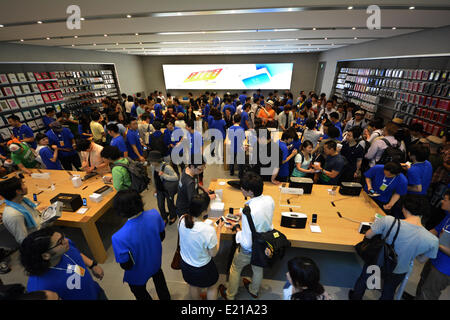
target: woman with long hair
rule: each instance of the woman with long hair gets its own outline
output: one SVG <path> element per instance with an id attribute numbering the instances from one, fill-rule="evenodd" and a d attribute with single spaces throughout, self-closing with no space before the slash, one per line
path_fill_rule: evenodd
<path id="1" fill-rule="evenodd" d="M 302 144 L 300 148 L 300 152 L 295 156 L 295 166 L 292 173 L 292 177 L 307 177 L 313 174 L 316 171 L 311 167 L 313 145 L 311 141 L 305 140 Z"/>

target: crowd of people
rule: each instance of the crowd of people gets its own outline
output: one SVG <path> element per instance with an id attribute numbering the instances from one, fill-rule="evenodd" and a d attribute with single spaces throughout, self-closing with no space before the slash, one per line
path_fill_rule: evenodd
<path id="1" fill-rule="evenodd" d="M 386 215 L 365 234 L 367 238 L 386 233 L 393 221 L 401 218 L 401 227 L 396 244 L 399 263 L 391 276 L 385 279 L 382 299 L 392 299 L 396 289 L 403 280 L 412 261 L 417 257 L 430 259 L 425 266 L 417 292 L 417 299 L 436 299 L 448 285 L 450 274 L 449 247 L 439 243 L 438 238 L 450 231 L 449 197 L 450 147 L 450 133 L 440 137 L 427 135 L 420 124 L 405 126 L 399 118 L 387 121 L 379 117 L 371 117 L 357 105 L 321 94 L 301 92 L 296 100 L 291 92 L 270 91 L 265 98 L 259 90 L 252 95 L 227 93 L 220 97 L 214 92 L 206 92 L 197 97 L 189 92 L 187 101 L 156 91 L 147 97 L 122 95 L 119 99 L 105 98 L 100 109 L 73 114 L 66 110 L 56 114 L 54 109 L 48 108 L 45 117 L 46 132 L 36 134 L 14 114 L 7 118 L 13 133 L 8 142 L 1 138 L 2 176 L 16 169 L 30 175 L 32 167 L 56 170 L 80 170 L 90 173 L 111 173 L 110 179 L 117 193 L 113 204 L 119 215 L 128 219 L 124 226 L 111 238 L 116 260 L 124 271 L 124 279 L 137 299 L 152 299 L 145 287 L 149 279 L 153 278 L 159 299 L 171 299 L 161 267 L 162 242 L 165 236 L 165 227 L 178 221 L 182 275 L 188 284 L 191 298 L 199 299 L 204 288 L 208 299 L 217 299 L 218 292 L 224 299 L 234 299 L 239 287 L 242 269 L 251 263 L 252 235 L 246 215 L 241 215 L 242 224 L 227 225 L 236 233 L 238 249 L 233 257 L 228 285 L 218 283 L 218 273 L 213 258 L 219 250 L 222 223 L 209 225 L 202 217 L 215 193 L 203 186 L 204 156 L 206 144 L 212 157 L 223 148 L 216 136 L 208 135 L 204 129 L 216 129 L 224 140 L 229 137 L 232 156 L 229 165 L 230 175 L 234 176 L 237 169 L 243 195 L 247 198 L 257 232 L 271 231 L 275 205 L 272 198 L 263 194 L 265 181 L 277 185 L 296 177 L 309 178 L 317 184 L 338 185 L 342 182 L 359 182 Z M 84 256 L 64 234 L 40 221 L 39 208 L 27 198 L 27 187 L 19 176 L 0 182 L 0 193 L 6 204 L 1 220 L 20 246 L 21 261 L 29 277 L 28 292 L 41 291 L 41 298 L 58 296 L 63 299 L 106 299 L 105 293 L 85 268 L 89 268 L 95 278 L 102 279 L 103 271 L 96 261 Z M 288 299 L 331 299 L 320 283 L 320 272 L 314 261 L 305 257 L 299 257 L 289 261 L 284 297 Z M 158 210 L 144 211 L 139 187 L 140 178 L 131 172 L 130 167 L 148 169 L 157 201 Z M 244 286 L 252 297 L 257 299 L 264 269 L 252 264 L 253 280 L 243 279 Z M 349 295 L 349 299 L 363 299 L 367 274 L 365 265 L 360 276 Z M 71 266 L 73 274 L 81 275 L 83 289 L 75 294 L 66 287 L 66 279 L 71 275 L 66 266 Z M 187 163 L 175 163 L 174 157 L 187 152 L 181 145 L 188 145 Z M 244 143 L 236 138 L 236 132 L 250 133 Z M 263 148 L 270 159 L 269 163 L 262 161 Z M 2 261 L 0 272 L 8 272 L 8 266 Z"/>

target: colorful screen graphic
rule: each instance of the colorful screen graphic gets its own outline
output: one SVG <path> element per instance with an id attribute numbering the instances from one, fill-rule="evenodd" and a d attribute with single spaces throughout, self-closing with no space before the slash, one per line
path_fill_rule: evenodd
<path id="1" fill-rule="evenodd" d="M 211 65 L 163 65 L 163 69 L 166 87 L 166 89 L 244 89 L 290 89 L 293 67 L 293 63 L 274 63 L 272 64 L 233 64 Z"/>

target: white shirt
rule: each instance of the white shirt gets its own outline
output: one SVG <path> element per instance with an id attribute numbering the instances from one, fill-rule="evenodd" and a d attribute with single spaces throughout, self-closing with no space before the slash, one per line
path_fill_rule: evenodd
<path id="1" fill-rule="evenodd" d="M 382 138 L 374 140 L 367 152 L 365 156 L 365 158 L 370 160 L 370 167 L 373 167 L 381 158 L 384 151 L 384 150 L 388 148 L 387 144 L 382 140 L 383 136 Z M 392 136 L 383 137 L 388 140 L 391 145 L 394 146 L 398 144 L 398 141 Z M 405 151 L 403 144 L 400 144 L 400 150 Z"/>
<path id="2" fill-rule="evenodd" d="M 31 233 L 40 229 L 42 222 L 40 214 L 36 209 L 29 207 L 26 203 L 22 201 L 21 205 L 26 208 L 28 212 L 32 215 L 37 226 L 29 229 L 27 228 L 24 215 L 19 211 L 9 206 L 5 206 L 2 217 L 3 223 L 5 227 L 14 237 L 17 243 L 21 244 L 24 239 Z"/>
<path id="3" fill-rule="evenodd" d="M 125 107 L 126 113 L 131 113 L 131 109 L 134 104 L 134 102 L 132 102 L 126 101 L 125 103 Z"/>
<path id="4" fill-rule="evenodd" d="M 274 209 L 275 207 L 274 201 L 271 196 L 267 196 L 261 195 L 253 198 L 247 202 L 251 210 L 251 216 L 255 226 L 256 232 L 266 232 L 274 229 L 272 222 Z M 250 252 L 252 251 L 252 235 L 250 227 L 246 216 L 242 213 L 242 230 L 236 233 L 236 241 L 245 251 Z"/>
<path id="5" fill-rule="evenodd" d="M 184 219 L 182 219 L 179 226 L 180 244 L 180 253 L 183 261 L 192 266 L 198 268 L 207 265 L 211 259 L 208 250 L 213 249 L 217 244 L 217 236 L 214 227 L 203 222 L 195 222 L 193 228 L 191 229 L 186 228 Z"/>
<path id="6" fill-rule="evenodd" d="M 90 152 L 84 151 L 81 152 L 82 161 L 84 162 L 86 161 L 90 167 L 91 166 L 97 167 L 100 165 L 104 162 L 102 156 L 101 158 L 100 154 L 103 149 L 103 147 L 99 145 L 94 143 L 94 145 L 91 151 Z M 90 159 L 90 163 L 89 165 L 89 161 Z"/>
<path id="7" fill-rule="evenodd" d="M 324 113 L 327 114 L 328 119 L 330 119 L 330 114 L 334 112 L 337 112 L 336 109 L 332 108 L 333 109 L 329 110 L 326 108 L 322 109 L 319 113 L 318 118 L 320 118 Z"/>
<path id="8" fill-rule="evenodd" d="M 382 129 L 378 129 L 374 131 L 369 138 L 369 143 L 371 143 L 377 138 L 383 136 L 383 131 Z"/>

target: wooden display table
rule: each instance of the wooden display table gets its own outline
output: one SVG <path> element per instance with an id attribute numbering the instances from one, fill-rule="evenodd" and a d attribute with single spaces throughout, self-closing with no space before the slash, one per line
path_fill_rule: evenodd
<path id="1" fill-rule="evenodd" d="M 275 203 L 275 209 L 273 219 L 274 228 L 284 233 L 291 242 L 293 247 L 348 252 L 354 252 L 354 245 L 361 241 L 365 235 L 358 233 L 359 224 L 339 217 L 337 211 L 344 217 L 363 222 L 373 222 L 375 218 L 375 213 L 385 214 L 363 190 L 359 197 L 351 197 L 347 199 L 335 202 L 335 208 L 330 202 L 349 197 L 341 195 L 336 189 L 336 195 L 329 195 L 328 190 L 332 186 L 314 185 L 311 194 L 297 196 L 289 195 L 291 205 L 290 207 L 285 200 L 280 203 L 280 191 L 278 186 L 265 182 L 263 195 L 271 195 Z M 222 189 L 225 206 L 224 213 L 228 213 L 229 207 L 242 208 L 246 201 L 241 191 L 233 188 L 227 184 L 220 186 L 221 182 L 230 181 L 226 179 L 219 179 L 211 182 L 209 188 L 213 190 Z M 281 212 L 288 212 L 291 207 L 293 212 L 299 212 L 307 215 L 307 223 L 305 229 L 297 229 L 281 227 Z M 318 224 L 321 229 L 322 233 L 312 233 L 309 225 L 313 213 L 318 215 Z M 232 233 L 229 229 L 224 227 L 222 233 L 225 239 L 232 239 Z"/>
<path id="2" fill-rule="evenodd" d="M 44 173 L 46 172 L 50 173 L 50 179 L 46 180 L 42 179 L 35 179 L 24 173 L 24 182 L 28 189 L 27 199 L 33 200 L 33 193 L 40 194 L 36 196 L 40 203 L 38 207 L 41 207 L 50 205 L 50 200 L 58 194 L 63 193 L 80 194 L 81 198 L 86 198 L 88 210 L 85 214 L 78 214 L 74 212 L 63 211 L 62 216 L 53 224 L 59 226 L 73 227 L 81 229 L 95 260 L 103 264 L 107 258 L 107 254 L 95 223 L 108 209 L 112 207 L 113 197 L 117 194 L 115 190 L 105 195 L 100 203 L 95 203 L 88 198 L 95 191 L 105 185 L 100 174 L 83 182 L 81 187 L 75 188 L 67 171 L 61 170 L 39 170 Z M 85 176 L 85 172 L 70 171 L 73 175 Z M 38 173 L 38 169 L 29 169 L 34 173 Z M 53 183 L 55 187 L 53 191 L 50 189 Z M 16 173 L 11 173 L 11 178 Z"/>

